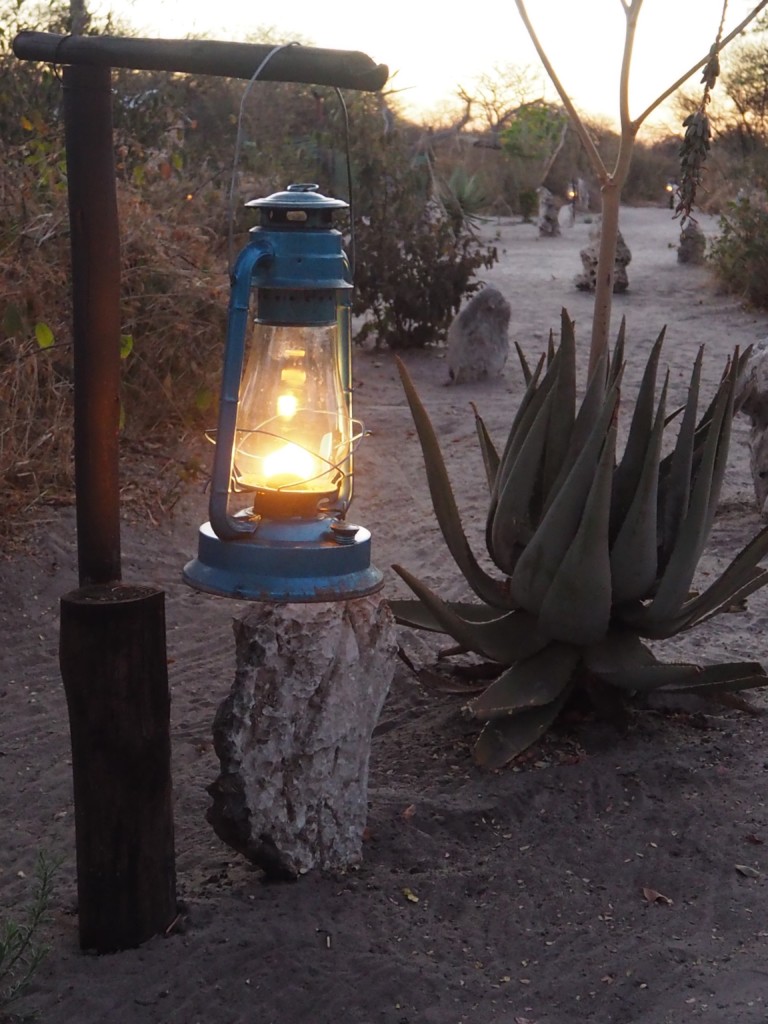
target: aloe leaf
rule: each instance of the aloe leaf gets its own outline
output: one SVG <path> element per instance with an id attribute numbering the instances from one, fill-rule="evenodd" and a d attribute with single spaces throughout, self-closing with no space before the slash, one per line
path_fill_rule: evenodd
<path id="1" fill-rule="evenodd" d="M 395 599 L 388 602 L 390 608 L 395 619 L 398 624 L 434 632 L 445 632 L 443 627 L 428 608 L 418 599 Z M 499 610 L 489 605 L 467 602 L 446 602 L 447 607 L 453 612 L 470 622 L 482 622 L 494 620 L 499 618 Z"/>
<path id="2" fill-rule="evenodd" d="M 768 570 L 760 569 L 753 569 L 749 580 L 731 593 L 719 604 L 710 611 L 687 612 L 678 632 L 684 631 L 704 623 L 715 616 L 725 612 L 737 605 L 741 605 L 753 594 L 768 584 Z"/>
<path id="3" fill-rule="evenodd" d="M 542 355 L 529 382 L 507 438 L 496 475 L 489 505 L 486 523 L 486 545 L 493 558 L 490 533 L 497 504 L 512 465 L 520 448 L 540 410 L 541 405 L 545 400 L 552 382 L 546 378 L 539 385 L 539 379 L 544 363 L 544 357 Z"/>
<path id="4" fill-rule="evenodd" d="M 574 425 L 574 434 L 572 451 L 579 449 L 591 431 L 600 414 L 604 402 L 607 389 L 606 377 L 608 357 L 604 348 L 591 376 L 585 393 L 578 410 Z"/>
<path id="5" fill-rule="evenodd" d="M 638 635 L 657 640 L 666 639 L 698 626 L 725 612 L 733 605 L 747 600 L 750 595 L 763 588 L 768 582 L 768 570 L 753 568 L 742 571 L 739 585 L 734 581 L 733 587 L 719 601 L 713 596 L 703 601 L 704 595 L 700 595 L 685 604 L 677 615 L 665 619 L 659 622 L 648 622 L 643 619 L 644 609 L 639 612 L 620 610 L 623 621 L 631 627 L 637 629 Z"/>
<path id="6" fill-rule="evenodd" d="M 622 671 L 639 666 L 652 665 L 658 663 L 655 655 L 640 639 L 634 631 L 620 626 L 612 625 L 607 634 L 597 644 L 589 646 L 582 651 L 582 660 L 585 668 L 590 672 L 600 675 Z"/>
<path id="7" fill-rule="evenodd" d="M 703 592 L 683 606 L 682 617 L 687 620 L 698 621 L 704 616 L 709 616 L 716 609 L 735 600 L 744 588 L 750 586 L 767 571 L 757 565 L 768 553 L 768 526 L 766 526 L 740 551 L 717 579 Z M 759 584 L 751 589 L 752 593 L 763 584 Z"/>
<path id="8" fill-rule="evenodd" d="M 700 670 L 699 665 L 679 663 L 668 664 L 664 663 L 629 667 L 619 671 L 595 673 L 602 682 L 617 689 L 633 692 L 648 692 L 673 685 L 685 683 L 696 678 Z"/>
<path id="9" fill-rule="evenodd" d="M 569 645 L 552 643 L 537 654 L 527 659 L 517 662 L 500 675 L 484 692 L 466 705 L 468 711 L 475 717 L 482 720 L 488 720 L 542 705 L 548 704 L 557 698 L 568 683 L 579 658 L 579 650 Z"/>
<path id="10" fill-rule="evenodd" d="M 768 686 L 768 676 L 760 664 L 744 662 L 702 667 L 694 681 L 664 687 L 665 692 L 684 693 L 701 693 L 705 695 L 717 693 L 731 693 L 749 689 Z"/>
<path id="11" fill-rule="evenodd" d="M 538 612 L 566 553 L 578 530 L 606 438 L 606 433 L 610 434 L 617 398 L 617 388 L 612 388 L 606 397 L 600 417 L 545 514 L 534 534 L 518 559 L 510 580 L 510 588 L 513 599 L 521 606 L 534 613 Z M 584 565 L 584 571 L 588 573 L 592 566 Z"/>
<path id="12" fill-rule="evenodd" d="M 549 367 L 539 382 L 539 377 L 544 360 L 542 356 L 516 416 L 514 418 L 500 462 L 500 468 L 497 480 L 497 492 L 501 489 L 532 424 L 540 414 L 541 406 L 545 403 L 554 384 L 556 375 Z"/>
<path id="13" fill-rule="evenodd" d="M 652 589 L 657 575 L 657 544 L 658 474 L 665 420 L 665 412 L 668 376 L 662 390 L 652 431 L 648 439 L 645 458 L 636 491 L 623 522 L 611 547 L 610 558 L 614 604 L 619 605 L 648 596 Z"/>
<path id="14" fill-rule="evenodd" d="M 668 473 L 664 476 L 661 465 L 659 470 L 660 492 L 660 538 L 659 569 L 663 572 L 683 521 L 687 513 L 690 494 L 697 411 L 703 355 L 704 349 L 701 345 L 694 363 L 685 409 L 675 445 L 670 457 Z"/>
<path id="15" fill-rule="evenodd" d="M 727 399 L 721 427 L 717 435 L 717 440 L 712 479 L 709 490 L 708 507 L 704 528 L 705 535 L 702 544 L 702 548 L 709 534 L 717 511 L 727 464 L 734 411 L 734 398 L 737 379 L 733 374 L 724 385 Z M 733 363 L 738 364 L 738 353 Z"/>
<path id="16" fill-rule="evenodd" d="M 735 368 L 733 376 L 737 381 L 741 379 L 753 350 L 753 345 L 749 345 L 735 357 Z M 734 408 L 736 413 L 740 411 L 744 400 L 746 400 L 747 394 L 746 389 L 737 389 L 739 394 L 738 400 L 735 404 Z"/>
<path id="17" fill-rule="evenodd" d="M 708 406 L 698 422 L 695 433 L 692 486 L 695 482 L 702 459 L 702 455 L 710 430 L 714 414 L 723 388 L 729 381 L 736 383 L 745 366 L 745 353 L 740 353 L 738 347 L 728 360 L 721 376 L 720 383 Z M 662 474 L 667 474 L 672 457 L 672 452 L 662 462 Z M 749 345 L 747 351 L 752 350 Z"/>
<path id="18" fill-rule="evenodd" d="M 528 386 L 531 382 L 533 375 L 526 357 L 519 343 L 515 341 L 515 347 L 521 367 L 525 384 Z"/>
<path id="19" fill-rule="evenodd" d="M 519 407 L 514 417 L 500 461 L 500 469 L 497 478 L 497 491 L 500 486 L 505 469 L 513 462 L 520 444 L 548 393 L 552 381 L 545 376 L 540 383 L 539 379 L 544 365 L 544 357 L 542 355 L 527 386 Z"/>
<path id="20" fill-rule="evenodd" d="M 574 462 L 584 447 L 603 410 L 607 391 L 606 380 L 607 354 L 604 348 L 592 374 L 586 392 L 575 420 L 571 443 L 559 477 L 551 488 L 544 507 L 543 514 L 547 512 L 568 475 Z M 610 384 L 610 388 L 614 389 L 618 398 L 623 367 L 619 367 Z M 618 405 L 614 412 L 615 417 Z"/>
<path id="21" fill-rule="evenodd" d="M 626 331 L 626 318 L 622 316 L 613 353 L 607 368 L 607 379 L 609 384 L 617 382 L 617 375 L 621 374 L 624 364 L 625 339 Z"/>
<path id="22" fill-rule="evenodd" d="M 556 699 L 548 704 L 488 722 L 484 727 L 474 747 L 474 758 L 480 766 L 490 769 L 500 769 L 537 741 L 548 729 L 562 709 L 572 689 L 572 684 L 568 683 Z"/>
<path id="23" fill-rule="evenodd" d="M 647 362 L 634 408 L 624 453 L 615 471 L 613 489 L 611 537 L 613 541 L 626 515 L 627 511 L 638 486 L 638 482 L 644 466 L 648 440 L 653 428 L 656 401 L 655 394 L 658 363 L 665 332 L 662 330 L 652 348 Z"/>
<path id="24" fill-rule="evenodd" d="M 499 493 L 497 501 L 491 511 L 486 536 L 488 551 L 496 565 L 509 575 L 514 570 L 520 553 L 529 540 L 535 526 L 532 509 L 539 481 L 545 447 L 552 396 L 551 391 L 538 409 L 538 414 L 531 424 Z"/>
<path id="25" fill-rule="evenodd" d="M 474 403 L 470 403 L 475 417 L 475 423 L 481 450 L 489 490 L 492 494 L 499 468 L 500 458 L 482 418 L 479 414 Z"/>
<path id="26" fill-rule="evenodd" d="M 402 361 L 398 359 L 397 365 L 422 448 L 428 483 L 436 518 L 450 552 L 472 589 L 482 600 L 499 607 L 510 607 L 503 584 L 489 576 L 478 563 L 465 536 L 440 447 L 429 417 L 417 393 Z"/>
<path id="27" fill-rule="evenodd" d="M 659 635 L 651 631 L 665 628 L 665 623 L 679 614 L 688 594 L 695 571 L 709 531 L 709 509 L 710 491 L 713 481 L 719 439 L 725 415 L 732 403 L 729 398 L 729 389 L 722 387 L 702 456 L 701 466 L 695 483 L 688 510 L 667 565 L 659 582 L 656 594 L 652 601 L 631 618 L 633 622 L 647 636 Z"/>
<path id="28" fill-rule="evenodd" d="M 584 646 L 596 643 L 607 634 L 611 617 L 612 597 L 610 558 L 608 546 L 611 490 L 615 452 L 616 427 L 612 424 L 597 467 L 577 532 L 566 552 L 542 603 L 539 618 L 542 628 L 555 639 Z"/>
<path id="29" fill-rule="evenodd" d="M 425 584 L 402 567 L 394 564 L 394 569 L 423 603 L 444 632 L 450 636 L 466 650 L 474 652 L 490 660 L 506 665 L 530 656 L 549 644 L 549 638 L 543 634 L 534 618 L 523 611 L 512 611 L 492 620 L 472 621 L 458 614 Z"/>
<path id="30" fill-rule="evenodd" d="M 550 406 L 542 479 L 542 496 L 545 501 L 553 485 L 558 478 L 565 463 L 573 437 L 576 395 L 576 354 L 573 324 L 564 308 L 561 312 L 561 339 L 557 377 L 553 389 L 553 400 Z"/>

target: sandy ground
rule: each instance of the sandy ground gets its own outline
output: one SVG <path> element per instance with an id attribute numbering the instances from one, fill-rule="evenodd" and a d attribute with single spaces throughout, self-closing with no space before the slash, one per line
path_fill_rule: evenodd
<path id="1" fill-rule="evenodd" d="M 768 747 L 763 719 L 709 706 L 704 713 L 638 711 L 625 735 L 588 717 L 561 727 L 523 764 L 489 775 L 470 760 L 475 729 L 460 716 L 458 698 L 423 689 L 402 665 L 398 670 L 372 745 L 369 830 L 362 866 L 339 880 L 311 874 L 295 884 L 263 885 L 260 873 L 219 842 L 206 822 L 207 786 L 219 772 L 210 737 L 213 718 L 232 681 L 234 653 L 230 624 L 241 605 L 191 592 L 180 581 L 180 568 L 193 554 L 206 500 L 198 487 L 158 527 L 126 522 L 123 537 L 125 581 L 159 584 L 167 594 L 178 888 L 188 913 L 186 930 L 104 958 L 80 954 L 77 939 L 73 811 L 67 714 L 57 661 L 58 598 L 76 585 L 74 514 L 64 509 L 40 532 L 33 552 L 0 560 L 0 768 L 4 822 L 0 847 L 0 912 L 16 916 L 28 895 L 38 850 L 60 857 L 48 934 L 52 949 L 20 1011 L 37 1011 L 43 1024 L 196 1024 L 304 1024 L 681 1024 L 764 1024 L 768 1017 Z M 663 209 L 624 210 L 621 226 L 632 253 L 629 290 L 614 306 L 628 321 L 626 396 L 630 402 L 651 343 L 665 323 L 672 398 L 682 396 L 697 348 L 705 343 L 705 395 L 710 394 L 730 350 L 768 336 L 768 321 L 716 292 L 705 270 L 676 263 L 677 225 Z M 357 412 L 371 433 L 358 455 L 354 518 L 374 531 L 374 560 L 386 573 L 386 596 L 405 592 L 389 566 L 400 561 L 451 598 L 465 592 L 434 524 L 419 449 L 389 351 L 356 353 Z M 539 240 L 534 227 L 503 220 L 485 227 L 500 247 L 501 261 L 485 278 L 500 287 L 512 305 L 511 337 L 534 359 L 567 305 L 586 357 L 592 299 L 572 288 L 589 227 L 582 219 L 556 240 Z M 484 518 L 483 482 L 470 401 L 475 402 L 500 442 L 521 395 L 522 378 L 513 356 L 499 381 L 449 388 L 442 351 L 408 353 L 407 363 L 439 430 L 467 529 L 478 540 Z M 681 659 L 764 658 L 768 594 L 757 594 L 747 607 L 665 646 L 664 657 Z M 762 525 L 753 498 L 743 423 L 736 429 L 721 509 L 701 577 L 712 576 Z M 428 665 L 433 651 L 422 638 L 403 631 L 402 642 L 415 661 Z M 648 903 L 642 889 L 658 890 L 670 903 Z"/>

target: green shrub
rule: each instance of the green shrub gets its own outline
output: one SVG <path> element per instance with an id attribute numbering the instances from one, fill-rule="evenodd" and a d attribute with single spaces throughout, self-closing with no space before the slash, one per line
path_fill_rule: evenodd
<path id="1" fill-rule="evenodd" d="M 768 210 L 763 202 L 758 199 L 743 198 L 727 205 L 726 211 L 720 217 L 720 234 L 711 245 L 709 259 L 718 279 L 729 292 L 742 296 L 753 306 L 759 308 L 768 308 Z"/>
<path id="2" fill-rule="evenodd" d="M 461 219 L 449 217 L 439 206 L 399 179 L 392 178 L 389 184 L 385 180 L 378 192 L 369 196 L 368 216 L 362 217 L 357 227 L 355 286 L 353 312 L 365 319 L 356 336 L 358 343 L 373 335 L 377 346 L 385 344 L 394 349 L 421 347 L 442 341 L 465 296 L 470 295 L 481 286 L 474 275 L 481 266 L 491 267 L 497 258 L 497 249 L 483 245 Z"/>
<path id="3" fill-rule="evenodd" d="M 498 252 L 480 241 L 473 227 L 484 201 L 484 191 L 477 178 L 458 168 L 445 175 L 439 172 L 431 145 L 422 132 L 398 117 L 379 94 L 355 94 L 348 96 L 354 234 L 347 232 L 347 250 L 354 264 L 353 314 L 358 318 L 357 343 L 373 337 L 377 346 L 386 345 L 394 349 L 421 347 L 442 341 L 464 298 L 481 287 L 475 276 L 479 268 L 493 266 Z M 324 190 L 348 198 L 344 153 L 345 137 L 341 108 L 327 96 L 322 121 L 304 143 L 304 155 L 324 162 L 313 166 L 326 172 L 318 178 Z"/>
<path id="4" fill-rule="evenodd" d="M 0 921 L 0 1016 L 10 1009 L 26 992 L 36 973 L 49 951 L 49 947 L 41 941 L 40 933 L 47 919 L 51 900 L 53 879 L 60 862 L 40 853 L 36 867 L 34 892 L 21 922 L 11 918 Z"/>
<path id="5" fill-rule="evenodd" d="M 518 196 L 519 212 L 523 219 L 527 223 L 532 222 L 537 211 L 538 205 L 538 199 L 535 189 L 527 188 L 529 189 L 521 189 Z"/>

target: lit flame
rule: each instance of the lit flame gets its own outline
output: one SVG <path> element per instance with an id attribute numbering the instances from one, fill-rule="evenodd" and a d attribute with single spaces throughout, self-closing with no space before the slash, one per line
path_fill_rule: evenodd
<path id="1" fill-rule="evenodd" d="M 317 472 L 317 457 L 294 443 L 288 443 L 266 457 L 263 464 L 263 474 L 265 481 L 276 486 L 283 486 L 299 483 L 315 476 Z"/>
<path id="2" fill-rule="evenodd" d="M 284 394 L 277 397 L 277 415 L 283 419 L 289 420 L 293 418 L 298 409 L 298 400 L 296 396 L 291 394 Z"/>

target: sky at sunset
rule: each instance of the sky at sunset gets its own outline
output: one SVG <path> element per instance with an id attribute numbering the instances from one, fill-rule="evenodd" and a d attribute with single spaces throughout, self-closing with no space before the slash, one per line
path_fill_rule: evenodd
<path id="1" fill-rule="evenodd" d="M 455 97 L 458 84 L 470 89 L 480 74 L 508 64 L 541 68 L 512 0 L 456 6 L 456 15 L 429 0 L 388 0 L 384 3 L 362 0 L 337 6 L 300 0 L 278 5 L 239 0 L 105 0 L 102 6 L 92 0 L 94 12 L 109 7 L 138 34 L 168 38 L 203 35 L 219 39 L 253 40 L 266 27 L 279 42 L 301 41 L 321 47 L 361 50 L 396 73 L 393 81 L 408 112 L 421 119 Z M 617 112 L 617 88 L 625 21 L 621 0 L 528 0 L 528 12 L 552 61 L 577 106 L 587 113 L 615 119 Z M 632 114 L 636 114 L 710 49 L 720 17 L 723 0 L 646 0 L 639 21 L 631 88 Z M 746 0 L 730 0 L 726 28 L 734 27 L 754 5 Z M 542 76 L 542 86 L 549 99 L 555 95 Z"/>

